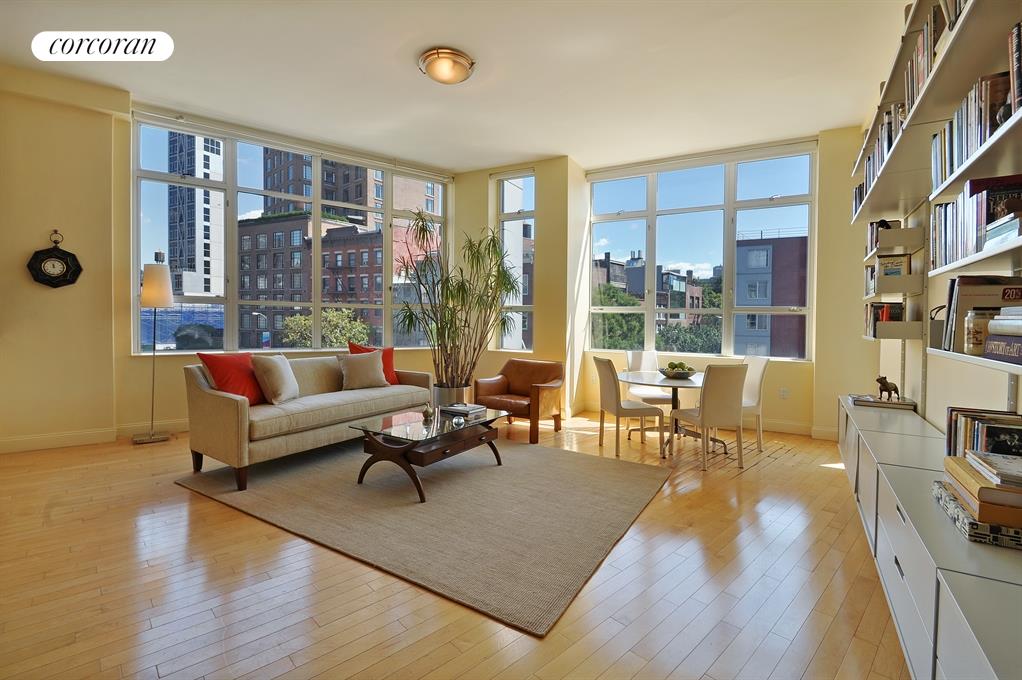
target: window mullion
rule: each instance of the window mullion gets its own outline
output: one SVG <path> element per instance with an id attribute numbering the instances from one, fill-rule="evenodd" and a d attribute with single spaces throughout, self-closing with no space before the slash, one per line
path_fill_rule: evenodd
<path id="1" fill-rule="evenodd" d="M 322 156 L 317 154 L 312 156 L 312 208 L 310 241 L 311 239 L 310 258 L 310 298 L 312 305 L 312 348 L 317 349 L 322 348 L 321 326 L 322 322 L 322 232 Z"/>
<path id="2" fill-rule="evenodd" d="M 393 172 L 386 168 L 383 172 L 384 192 L 384 207 L 383 222 L 386 227 L 386 233 L 383 238 L 385 291 L 383 295 L 383 346 L 391 346 L 395 344 L 393 303 L 394 289 L 394 241 Z M 445 228 L 442 238 L 445 243 L 448 235 Z M 444 201 L 448 193 L 445 188 Z"/>
<path id="3" fill-rule="evenodd" d="M 733 328 L 735 297 L 737 253 L 736 218 L 736 193 L 737 163 L 728 161 L 725 166 L 724 249 L 724 274 L 721 281 L 723 312 L 721 322 L 721 353 L 728 356 L 734 355 Z"/>
<path id="4" fill-rule="evenodd" d="M 654 172 L 647 175 L 646 192 L 646 247 L 644 276 L 645 280 L 645 300 L 646 314 L 644 328 L 644 349 L 648 351 L 656 350 L 656 287 L 655 264 L 657 260 L 656 251 L 656 216 L 657 194 L 657 176 Z"/>
<path id="5" fill-rule="evenodd" d="M 223 151 L 224 175 L 226 185 L 224 199 L 224 265 L 225 287 L 224 341 L 223 345 L 225 350 L 237 350 L 239 345 L 240 327 L 238 302 L 240 297 L 239 292 L 239 276 L 233 274 L 240 271 L 238 240 L 238 201 L 236 147 L 234 141 L 228 138 L 223 138 Z"/>

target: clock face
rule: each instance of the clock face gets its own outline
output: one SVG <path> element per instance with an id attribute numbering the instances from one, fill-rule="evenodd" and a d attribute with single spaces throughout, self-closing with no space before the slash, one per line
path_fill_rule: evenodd
<path id="1" fill-rule="evenodd" d="M 41 264 L 41 268 L 44 273 L 50 276 L 56 277 L 62 275 L 66 270 L 66 265 L 62 260 L 50 257 L 44 260 Z"/>

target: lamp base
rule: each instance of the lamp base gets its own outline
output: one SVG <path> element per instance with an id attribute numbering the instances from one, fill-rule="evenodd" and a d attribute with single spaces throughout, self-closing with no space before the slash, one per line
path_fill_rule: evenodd
<path id="1" fill-rule="evenodd" d="M 155 443 L 167 441 L 170 439 L 169 433 L 161 432 L 150 433 L 146 433 L 134 435 L 131 442 L 135 445 Z"/>

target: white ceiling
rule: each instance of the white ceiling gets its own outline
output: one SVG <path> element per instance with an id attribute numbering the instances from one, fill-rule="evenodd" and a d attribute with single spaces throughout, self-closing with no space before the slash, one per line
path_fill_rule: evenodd
<path id="1" fill-rule="evenodd" d="M 278 1 L 247 2 L 135 1 L 21 2 L 0 2 L 0 60 L 59 72 L 127 89 L 139 101 L 458 172 L 568 154 L 586 169 L 815 134 L 822 129 L 859 124 L 876 100 L 879 81 L 885 77 L 900 33 L 903 0 L 809 0 L 553 2 L 497 1 L 346 2 Z M 174 57 L 163 63 L 40 63 L 32 57 L 29 45 L 36 31 L 55 30 L 166 30 L 176 42 Z M 473 76 L 460 86 L 440 86 L 419 73 L 415 61 L 424 49 L 439 45 L 464 49 L 478 62 Z"/>

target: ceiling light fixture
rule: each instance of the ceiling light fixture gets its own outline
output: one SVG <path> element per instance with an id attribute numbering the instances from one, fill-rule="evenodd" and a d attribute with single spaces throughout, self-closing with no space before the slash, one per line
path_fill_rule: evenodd
<path id="1" fill-rule="evenodd" d="M 471 74 L 475 63 L 467 54 L 455 49 L 443 47 L 435 47 L 426 51 L 419 57 L 418 64 L 420 71 L 439 83 L 450 85 L 464 82 Z"/>

